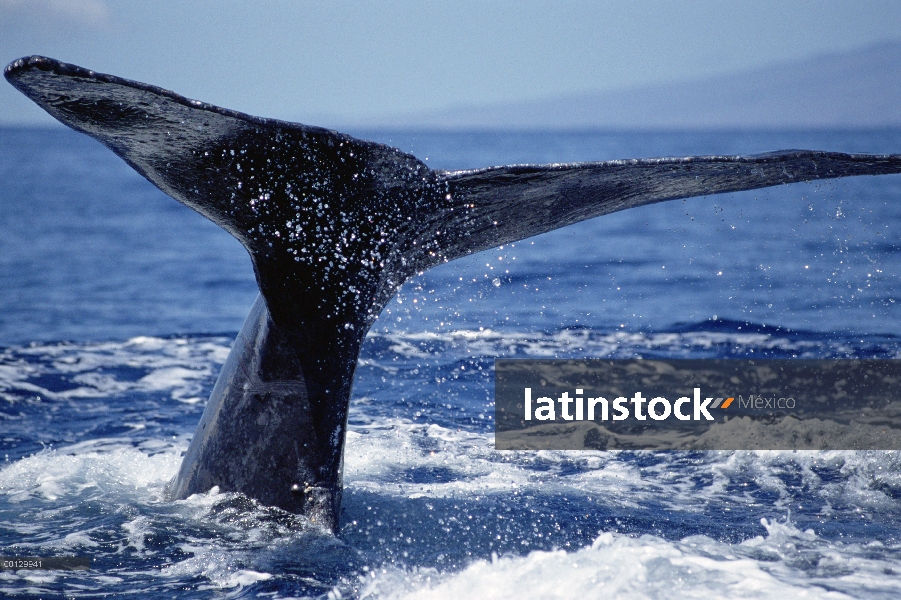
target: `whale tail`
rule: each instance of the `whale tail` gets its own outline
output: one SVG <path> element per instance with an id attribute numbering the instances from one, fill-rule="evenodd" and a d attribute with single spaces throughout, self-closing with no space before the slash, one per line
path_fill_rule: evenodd
<path id="1" fill-rule="evenodd" d="M 520 165 L 464 171 L 432 171 L 409 153 L 320 128 L 256 117 L 191 100 L 164 89 L 103 74 L 42 57 L 28 57 L 7 65 L 4 76 L 17 88 L 61 122 L 99 140 L 167 194 L 211 219 L 238 239 L 250 253 L 261 295 L 243 328 L 213 392 L 171 492 L 179 498 L 217 486 L 224 491 L 240 491 L 264 503 L 307 514 L 331 529 L 337 529 L 347 409 L 359 347 L 369 327 L 400 285 L 412 275 L 449 260 L 608 213 L 662 201 L 845 176 L 901 172 L 901 156 L 854 155 L 809 151 L 786 151 L 752 156 L 671 158 L 554 165 Z"/>

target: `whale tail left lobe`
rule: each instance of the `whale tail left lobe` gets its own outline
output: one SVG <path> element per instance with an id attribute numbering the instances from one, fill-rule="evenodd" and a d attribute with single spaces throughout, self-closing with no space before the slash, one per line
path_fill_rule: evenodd
<path id="1" fill-rule="evenodd" d="M 212 397 L 181 472 L 171 490 L 179 498 L 217 486 L 224 491 L 241 491 L 264 502 L 298 512 L 317 511 L 332 528 L 336 526 L 346 411 L 360 343 L 382 307 L 415 269 L 413 257 L 423 250 L 416 241 L 422 215 L 430 211 L 439 185 L 434 174 L 414 157 L 388 147 L 320 128 L 258 118 L 183 98 L 167 90 L 98 73 L 40 56 L 17 60 L 5 69 L 7 79 L 61 122 L 102 142 L 163 191 L 212 220 L 237 238 L 249 252 L 262 297 L 248 319 Z"/>

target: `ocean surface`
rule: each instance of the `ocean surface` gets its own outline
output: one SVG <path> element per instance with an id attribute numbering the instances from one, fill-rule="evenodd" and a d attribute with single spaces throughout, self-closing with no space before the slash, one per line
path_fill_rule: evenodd
<path id="1" fill-rule="evenodd" d="M 354 386 L 345 460 L 345 490 L 339 535 L 326 534 L 301 518 L 216 490 L 175 503 L 163 500 L 164 485 L 174 476 L 232 340 L 257 294 L 249 258 L 231 236 L 161 193 L 98 143 L 66 129 L 0 128 L 0 555 L 90 556 L 93 570 L 80 572 L 0 571 L 0 596 L 88 598 L 114 594 L 156 598 L 646 598 L 717 597 L 896 598 L 901 596 L 901 454 L 894 452 L 499 452 L 493 446 L 493 362 L 495 358 L 667 357 L 900 358 L 901 347 L 901 175 L 858 178 L 670 202 L 610 215 L 443 265 L 408 282 L 380 316 L 364 344 Z M 482 133 L 350 132 L 413 152 L 434 168 L 472 168 L 498 164 L 566 162 L 638 157 L 752 153 L 791 148 L 901 154 L 901 130 L 886 131 L 661 133 L 607 132 Z"/>

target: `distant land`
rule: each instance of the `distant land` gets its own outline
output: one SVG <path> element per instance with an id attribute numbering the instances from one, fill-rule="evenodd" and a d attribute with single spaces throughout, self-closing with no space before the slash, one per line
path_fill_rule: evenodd
<path id="1" fill-rule="evenodd" d="M 822 55 L 804 60 L 777 64 L 726 75 L 612 91 L 564 95 L 540 100 L 476 106 L 462 106 L 437 111 L 393 115 L 367 123 L 352 125 L 394 128 L 474 129 L 748 129 L 775 128 L 872 128 L 901 126 L 901 42 L 891 42 L 839 54 Z"/>

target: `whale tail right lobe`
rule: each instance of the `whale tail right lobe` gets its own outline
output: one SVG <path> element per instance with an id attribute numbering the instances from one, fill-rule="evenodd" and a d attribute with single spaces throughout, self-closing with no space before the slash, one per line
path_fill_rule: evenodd
<path id="1" fill-rule="evenodd" d="M 712 156 L 619 160 L 605 162 L 545 165 L 515 165 L 471 170 L 438 172 L 439 178 L 457 200 L 456 207 L 460 209 L 464 227 L 444 227 L 452 236 L 444 235 L 442 257 L 448 259 L 509 243 L 587 219 L 623 210 L 670 200 L 771 187 L 776 185 L 853 176 L 901 173 L 901 155 L 860 155 L 804 150 L 786 150 L 749 156 Z"/>

